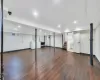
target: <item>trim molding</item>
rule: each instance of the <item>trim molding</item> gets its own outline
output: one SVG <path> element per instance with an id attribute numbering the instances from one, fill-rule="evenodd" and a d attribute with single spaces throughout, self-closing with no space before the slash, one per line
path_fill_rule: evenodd
<path id="1" fill-rule="evenodd" d="M 100 63 L 100 62 L 96 56 L 93 57 L 98 61 L 99 65 Z"/>
<path id="2" fill-rule="evenodd" d="M 79 54 L 85 56 L 90 56 L 90 54 L 82 53 L 78 53 L 74 52 L 72 53 Z M 100 62 L 96 56 L 94 54 L 93 56 L 98 62 L 100 65 Z"/>
<path id="3" fill-rule="evenodd" d="M 73 52 L 74 53 L 86 56 L 90 56 L 91 55 L 86 53 L 82 53 L 80 52 L 81 53 Z M 94 57 L 96 56 L 94 55 L 93 55 Z"/>
<path id="4" fill-rule="evenodd" d="M 24 48 L 26 49 L 21 49 L 9 51 L 5 51 L 2 53 L 9 53 L 13 52 L 26 50 L 30 49 L 31 51 L 31 48 Z"/>
<path id="5" fill-rule="evenodd" d="M 49 47 L 54 48 L 53 46 L 46 46 L 44 47 Z M 64 49 L 60 47 L 59 47 L 55 47 L 55 48 Z"/>

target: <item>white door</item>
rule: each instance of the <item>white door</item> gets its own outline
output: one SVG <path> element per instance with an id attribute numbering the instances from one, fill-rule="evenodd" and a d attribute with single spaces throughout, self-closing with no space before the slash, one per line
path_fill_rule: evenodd
<path id="1" fill-rule="evenodd" d="M 75 32 L 73 33 L 74 43 L 74 52 L 80 53 L 81 49 L 80 36 L 80 32 Z"/>
<path id="2" fill-rule="evenodd" d="M 68 51 L 74 52 L 73 51 L 73 46 L 74 48 L 73 43 L 73 33 L 71 32 L 72 33 L 68 33 L 67 38 L 67 47 Z"/>

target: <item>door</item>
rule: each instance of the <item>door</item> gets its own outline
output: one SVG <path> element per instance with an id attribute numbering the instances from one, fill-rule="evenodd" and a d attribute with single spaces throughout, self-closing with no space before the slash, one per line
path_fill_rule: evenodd
<path id="1" fill-rule="evenodd" d="M 81 49 L 80 36 L 80 32 L 75 32 L 73 33 L 74 43 L 74 52 L 80 53 Z"/>
<path id="2" fill-rule="evenodd" d="M 67 39 L 67 47 L 68 51 L 74 52 L 73 51 L 73 32 L 69 33 L 68 32 Z"/>

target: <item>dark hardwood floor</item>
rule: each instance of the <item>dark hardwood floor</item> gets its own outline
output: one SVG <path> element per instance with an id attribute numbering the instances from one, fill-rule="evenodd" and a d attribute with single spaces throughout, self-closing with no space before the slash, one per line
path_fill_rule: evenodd
<path id="1" fill-rule="evenodd" d="M 14 52 L 8 53 L 4 53 L 4 76 L 5 80 L 100 80 L 100 65 L 96 59 L 94 59 L 94 67 L 91 67 L 89 63 L 89 56 L 86 56 L 69 52 L 63 51 L 65 50 L 57 49 L 56 49 L 54 54 L 54 48 L 44 48 L 42 49 L 38 49 L 37 57 L 37 61 L 35 63 L 35 51 L 33 50 L 26 50 Z"/>

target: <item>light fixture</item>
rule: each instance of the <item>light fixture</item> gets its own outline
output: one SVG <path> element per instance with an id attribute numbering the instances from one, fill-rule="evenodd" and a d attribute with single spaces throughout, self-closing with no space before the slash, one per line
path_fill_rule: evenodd
<path id="1" fill-rule="evenodd" d="M 21 28 L 20 24 L 18 27 L 19 28 Z"/>
<path id="2" fill-rule="evenodd" d="M 71 32 L 69 31 L 71 30 L 67 29 L 63 32 Z"/>
<path id="3" fill-rule="evenodd" d="M 61 28 L 61 25 L 58 25 L 58 28 Z"/>
<path id="4" fill-rule="evenodd" d="M 76 20 L 72 23 L 77 24 L 79 22 Z"/>
<path id="5" fill-rule="evenodd" d="M 32 12 L 33 16 L 37 18 L 39 15 L 37 11 L 36 10 L 32 10 L 34 11 Z"/>
<path id="6" fill-rule="evenodd" d="M 61 0 L 52 0 L 53 4 L 60 4 L 61 2 Z"/>

